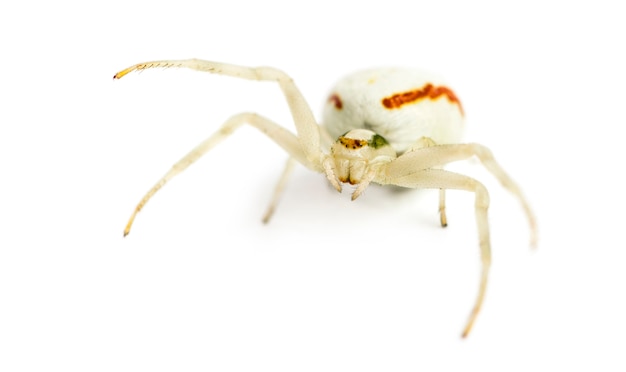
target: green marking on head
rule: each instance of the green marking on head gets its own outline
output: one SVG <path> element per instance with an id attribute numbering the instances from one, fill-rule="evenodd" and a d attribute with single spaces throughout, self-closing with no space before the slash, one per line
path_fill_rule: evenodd
<path id="1" fill-rule="evenodd" d="M 368 143 L 369 146 L 375 149 L 381 148 L 381 147 L 389 145 L 389 144 L 385 138 L 377 134 L 374 134 L 371 139 Z"/>

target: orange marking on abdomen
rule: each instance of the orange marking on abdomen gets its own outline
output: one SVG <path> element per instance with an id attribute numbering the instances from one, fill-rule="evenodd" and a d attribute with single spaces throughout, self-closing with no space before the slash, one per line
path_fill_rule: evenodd
<path id="1" fill-rule="evenodd" d="M 458 98 L 451 89 L 444 86 L 440 86 L 436 87 L 429 83 L 420 89 L 418 89 L 396 94 L 382 99 L 382 103 L 385 108 L 392 109 L 396 109 L 401 107 L 406 104 L 416 103 L 419 100 L 427 98 L 435 100 L 442 96 L 446 96 L 450 103 L 457 104 L 462 114 L 463 114 L 462 106 Z"/>
<path id="2" fill-rule="evenodd" d="M 338 94 L 334 93 L 328 98 L 328 102 L 333 103 L 336 109 L 341 110 L 343 106 L 343 104 Z"/>

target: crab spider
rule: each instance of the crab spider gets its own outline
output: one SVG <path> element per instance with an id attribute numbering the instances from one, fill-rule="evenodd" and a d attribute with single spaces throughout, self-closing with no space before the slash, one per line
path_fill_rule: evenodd
<path id="1" fill-rule="evenodd" d="M 269 67 L 254 68 L 195 59 L 155 61 L 137 64 L 117 73 L 113 79 L 119 79 L 131 72 L 154 68 L 181 67 L 251 80 L 276 82 L 282 90 L 291 112 L 296 128 L 296 135 L 268 119 L 253 113 L 242 113 L 229 118 L 218 131 L 202 142 L 172 167 L 147 193 L 136 207 L 124 230 L 124 237 L 128 234 L 136 215 L 160 188 L 245 123 L 253 126 L 269 137 L 289 154 L 289 159 L 262 221 L 270 219 L 282 191 L 296 162 L 316 172 L 323 173 L 334 188 L 341 192 L 343 182 L 356 186 L 352 194 L 352 200 L 358 198 L 371 182 L 416 189 L 426 188 L 439 189 L 439 209 L 441 226 L 447 226 L 445 210 L 445 189 L 465 190 L 475 194 L 475 211 L 482 265 L 478 295 L 461 337 L 466 337 L 472 328 L 484 300 L 491 260 L 490 239 L 487 212 L 489 201 L 488 191 L 481 183 L 467 176 L 443 170 L 443 165 L 476 156 L 482 163 L 520 202 L 530 225 L 531 245 L 535 247 L 537 238 L 536 222 L 528 203 L 519 188 L 495 160 L 489 149 L 477 143 L 460 143 L 463 123 L 463 111 L 460 101 L 438 76 L 411 69 L 375 69 L 358 72 L 343 79 L 336 85 L 327 102 L 324 114 L 324 125 L 318 125 L 309 106 L 291 78 L 285 72 Z"/>

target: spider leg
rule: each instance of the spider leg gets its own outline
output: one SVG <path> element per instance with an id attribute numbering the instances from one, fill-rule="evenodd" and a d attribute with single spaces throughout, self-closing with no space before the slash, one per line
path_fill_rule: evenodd
<path id="1" fill-rule="evenodd" d="M 304 154 L 297 137 L 286 129 L 271 121 L 259 115 L 252 113 L 243 113 L 234 116 L 227 120 L 219 130 L 198 145 L 180 160 L 151 188 L 137 205 L 126 226 L 124 232 L 125 237 L 129 232 L 136 216 L 155 193 L 164 186 L 167 182 L 180 173 L 240 127 L 246 123 L 256 128 L 265 134 L 284 149 L 290 155 L 290 159 L 297 160 L 309 168 L 316 169 L 314 164 L 310 164 Z"/>
<path id="2" fill-rule="evenodd" d="M 447 227 L 447 219 L 445 209 L 445 189 L 439 189 L 439 204 L 440 222 L 442 227 Z"/>
<path id="3" fill-rule="evenodd" d="M 491 254 L 489 228 L 487 214 L 489 203 L 489 196 L 485 187 L 479 182 L 469 177 L 440 169 L 416 169 L 412 170 L 407 169 L 403 172 L 397 172 L 392 176 L 377 180 L 377 182 L 385 184 L 391 184 L 404 187 L 415 188 L 456 189 L 470 191 L 475 194 L 475 208 L 476 220 L 479 236 L 479 244 L 481 256 L 482 269 L 478 294 L 473 308 L 470 314 L 469 319 L 462 333 L 462 337 L 466 337 L 469 333 L 479 313 L 483 303 L 486 290 L 489 270 L 491 263 Z M 387 167 L 391 167 L 393 162 L 387 164 Z"/>
<path id="4" fill-rule="evenodd" d="M 292 173 L 296 162 L 293 157 L 289 157 L 286 163 L 285 167 L 281 176 L 276 186 L 270 203 L 267 210 L 262 219 L 263 223 L 268 223 L 272 216 L 275 210 L 276 206 L 288 180 Z"/>
<path id="5" fill-rule="evenodd" d="M 114 75 L 114 79 L 119 79 L 133 71 L 139 71 L 152 68 L 189 68 L 195 70 L 245 79 L 261 81 L 273 81 L 278 83 L 283 92 L 293 117 L 302 150 L 309 162 L 314 164 L 320 162 L 323 155 L 320 149 L 320 129 L 310 108 L 303 96 L 290 77 L 282 71 L 271 67 L 248 67 L 196 59 L 189 59 L 185 60 L 165 60 L 140 63 L 125 69 Z"/>
<path id="6" fill-rule="evenodd" d="M 436 168 L 451 162 L 467 159 L 473 156 L 478 157 L 481 162 L 490 173 L 510 192 L 518 199 L 526 215 L 530 229 L 530 233 L 531 237 L 530 242 L 531 247 L 536 247 L 538 237 L 536 220 L 528 202 L 518 186 L 496 161 L 493 156 L 490 150 L 484 146 L 474 143 L 467 144 L 450 144 L 440 145 L 422 148 L 406 152 L 392 162 L 387 165 L 386 170 L 392 178 L 396 175 L 421 169 Z"/>
<path id="7" fill-rule="evenodd" d="M 430 147 L 438 145 L 432 138 L 424 136 L 417 140 L 405 153 L 412 152 L 423 148 Z M 439 206 L 440 222 L 442 227 L 447 227 L 447 219 L 445 209 L 445 189 L 439 189 Z M 439 166 L 435 168 L 440 168 Z"/>

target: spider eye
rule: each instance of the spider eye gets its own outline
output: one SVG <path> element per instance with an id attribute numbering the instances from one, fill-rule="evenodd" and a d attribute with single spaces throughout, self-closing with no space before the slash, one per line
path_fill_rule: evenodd
<path id="1" fill-rule="evenodd" d="M 338 138 L 337 142 L 345 147 L 345 148 L 350 149 L 359 149 L 369 144 L 367 140 L 364 140 L 349 138 L 342 136 Z"/>
<path id="2" fill-rule="evenodd" d="M 337 144 L 338 144 L 347 149 L 357 150 L 366 147 L 376 150 L 389 145 L 389 142 L 383 137 L 369 130 L 358 129 L 349 131 L 337 139 Z"/>

